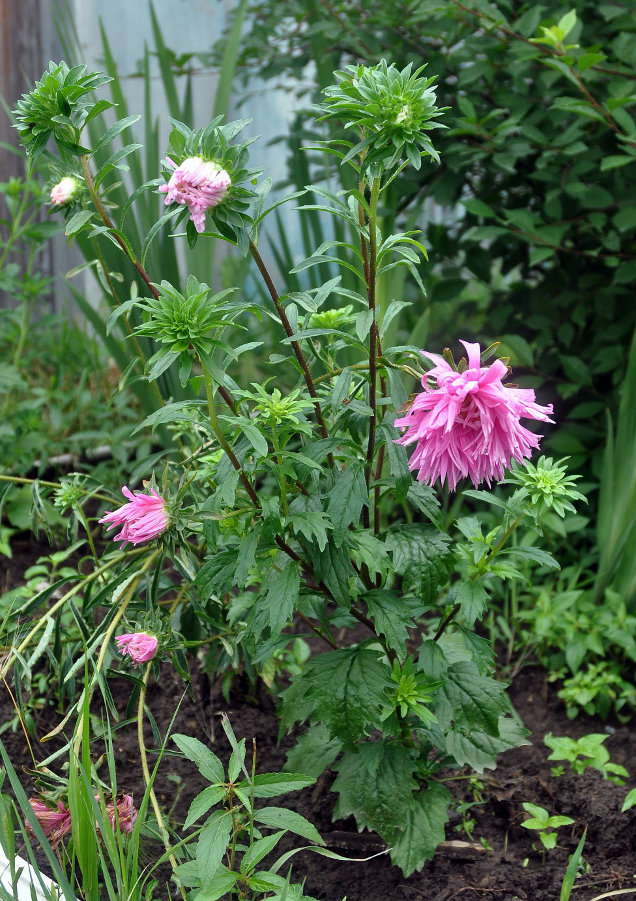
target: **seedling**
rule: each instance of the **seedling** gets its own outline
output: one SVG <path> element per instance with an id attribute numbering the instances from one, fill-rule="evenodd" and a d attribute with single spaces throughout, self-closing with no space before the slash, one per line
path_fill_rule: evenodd
<path id="1" fill-rule="evenodd" d="M 530 814 L 530 818 L 521 824 L 525 828 L 536 831 L 542 845 L 542 859 L 545 863 L 545 850 L 551 850 L 556 846 L 557 838 L 557 831 L 561 826 L 573 824 L 574 820 L 569 817 L 558 815 L 554 816 L 550 816 L 547 810 L 539 806 L 525 801 L 522 806 L 526 812 Z"/>
<path id="2" fill-rule="evenodd" d="M 570 763 L 575 774 L 582 774 L 586 768 L 591 767 L 602 773 L 603 777 L 621 785 L 625 783 L 623 777 L 628 777 L 629 773 L 623 766 L 609 762 L 609 753 L 603 745 L 608 736 L 604 734 L 592 733 L 577 740 L 567 737 L 556 737 L 551 734 L 545 735 L 544 742 L 552 751 L 548 758 L 550 760 L 564 760 Z M 563 767 L 559 766 L 552 769 L 552 775 L 557 776 L 563 775 Z"/>

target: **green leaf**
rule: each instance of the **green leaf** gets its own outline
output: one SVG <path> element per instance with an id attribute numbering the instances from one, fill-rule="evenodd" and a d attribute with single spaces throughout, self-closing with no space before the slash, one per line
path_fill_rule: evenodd
<path id="1" fill-rule="evenodd" d="M 366 729 L 379 723 L 383 713 L 388 707 L 387 694 L 391 687 L 387 666 L 379 658 L 380 652 L 363 646 L 354 646 L 318 655 L 311 659 L 300 680 L 308 686 L 307 697 L 314 702 L 314 717 L 324 723 L 331 734 L 350 746 L 364 735 Z"/>
<path id="2" fill-rule="evenodd" d="M 622 805 L 621 812 L 624 812 L 630 809 L 636 805 L 636 788 L 629 791 Z"/>
<path id="3" fill-rule="evenodd" d="M 562 884 L 559 901 L 569 901 L 577 874 L 587 833 L 587 827 L 586 827 L 574 853 L 570 858 Z"/>
<path id="4" fill-rule="evenodd" d="M 485 768 L 494 769 L 497 764 L 497 756 L 504 751 L 529 744 L 526 737 L 529 733 L 513 717 L 501 715 L 498 721 L 498 735 L 492 735 L 474 728 L 463 729 L 459 727 L 451 730 L 444 735 L 446 750 L 454 759 L 458 767 L 467 765 L 479 773 L 483 773 Z"/>
<path id="5" fill-rule="evenodd" d="M 444 684 L 437 691 L 435 702 L 435 710 L 440 727 L 444 730 L 450 729 L 453 724 L 465 730 L 475 727 L 493 736 L 499 736 L 499 716 L 510 712 L 510 703 L 505 693 L 506 685 L 487 676 L 481 675 L 473 662 L 462 661 L 450 665 L 446 671 Z"/>
<path id="6" fill-rule="evenodd" d="M 342 547 L 336 547 L 333 541 L 329 540 L 323 552 L 316 548 L 314 571 L 317 579 L 325 584 L 337 604 L 348 609 L 351 603 L 351 592 L 356 582 L 356 574 L 351 562 L 347 540 Z"/>
<path id="7" fill-rule="evenodd" d="M 278 636 L 287 622 L 292 619 L 294 611 L 298 603 L 300 583 L 300 575 L 296 565 L 291 560 L 282 571 L 271 568 L 254 605 L 252 617 L 249 622 L 249 629 L 257 640 L 265 628 L 269 628 L 272 636 Z"/>
<path id="8" fill-rule="evenodd" d="M 66 225 L 65 232 L 66 236 L 72 236 L 78 232 L 92 219 L 93 215 L 92 211 L 87 210 L 83 210 L 74 214 L 69 220 Z"/>
<path id="9" fill-rule="evenodd" d="M 314 784 L 316 780 L 312 777 L 302 774 L 281 772 L 277 773 L 257 774 L 254 778 L 254 797 L 259 798 L 270 798 L 293 791 L 297 791 Z M 244 779 L 238 786 L 249 790 L 250 785 L 250 781 Z"/>
<path id="10" fill-rule="evenodd" d="M 187 759 L 193 761 L 203 776 L 209 781 L 213 783 L 223 783 L 225 778 L 223 765 L 219 758 L 205 745 L 197 739 L 183 734 L 176 734 L 171 737 Z"/>
<path id="11" fill-rule="evenodd" d="M 293 526 L 295 533 L 301 533 L 309 540 L 315 539 L 320 550 L 324 551 L 327 545 L 328 538 L 326 529 L 332 527 L 323 511 L 308 511 L 304 512 L 294 513 L 290 516 L 288 522 Z"/>
<path id="12" fill-rule="evenodd" d="M 238 558 L 238 549 L 228 549 L 208 557 L 196 575 L 194 583 L 202 603 L 206 603 L 214 595 L 219 597 L 227 593 L 233 584 Z"/>
<path id="13" fill-rule="evenodd" d="M 202 889 L 194 897 L 194 901 L 218 901 L 226 896 L 233 887 L 241 874 L 233 872 L 221 865 Z"/>
<path id="14" fill-rule="evenodd" d="M 432 603 L 437 599 L 439 587 L 448 580 L 448 566 L 451 558 L 450 539 L 447 535 L 431 527 L 417 523 L 405 524 L 401 523 L 391 527 L 387 535 L 386 544 L 393 549 L 394 570 L 403 577 L 403 592 L 416 594 L 425 605 Z"/>
<path id="15" fill-rule="evenodd" d="M 485 610 L 489 597 L 483 586 L 476 582 L 464 582 L 459 583 L 456 587 L 456 602 L 461 604 L 461 611 L 466 621 L 467 627 L 472 628 L 476 620 L 481 618 Z"/>
<path id="16" fill-rule="evenodd" d="M 291 771 L 302 773 L 317 779 L 334 761 L 342 749 L 342 743 L 339 739 L 331 738 L 323 723 L 312 726 L 298 738 L 296 745 L 288 751 L 285 766 Z"/>
<path id="17" fill-rule="evenodd" d="M 408 629 L 414 626 L 410 608 L 405 605 L 404 597 L 396 592 L 384 589 L 377 589 L 365 593 L 364 599 L 375 626 L 376 632 L 385 636 L 389 646 L 397 652 L 399 658 L 403 660 L 406 656 L 406 642 L 408 638 Z"/>
<path id="18" fill-rule="evenodd" d="M 478 198 L 470 198 L 461 202 L 468 212 L 474 215 L 486 218 L 497 218 L 496 214 L 490 206 Z"/>
<path id="19" fill-rule="evenodd" d="M 104 133 L 94 147 L 92 151 L 93 156 L 104 146 L 110 142 L 118 134 L 138 121 L 141 117 L 141 115 L 137 115 L 129 116 L 119 120 Z"/>
<path id="20" fill-rule="evenodd" d="M 343 819 L 351 814 L 355 816 L 359 830 L 366 828 L 378 832 L 390 845 L 403 827 L 405 810 L 414 808 L 413 794 L 419 787 L 413 775 L 415 764 L 408 749 L 397 742 L 385 740 L 360 744 L 356 751 L 345 751 L 341 759 L 334 768 L 339 773 L 331 789 L 339 793 L 339 799 L 334 816 Z"/>
<path id="21" fill-rule="evenodd" d="M 286 808 L 268 807 L 255 812 L 254 817 L 255 821 L 269 827 L 287 830 L 292 832 L 320 845 L 325 844 L 314 825 L 301 815 Z"/>
<path id="22" fill-rule="evenodd" d="M 184 824 L 184 829 L 188 828 L 202 816 L 207 813 L 212 806 L 222 800 L 225 795 L 225 787 L 213 785 L 206 788 L 194 798 L 190 806 L 186 820 Z"/>
<path id="23" fill-rule="evenodd" d="M 445 826 L 448 820 L 448 809 L 453 797 L 446 787 L 433 781 L 429 786 L 414 796 L 414 806 L 403 811 L 403 830 L 397 834 L 391 849 L 391 861 L 401 868 L 405 877 L 422 868 L 425 862 L 433 857 L 438 844 L 445 839 Z"/>
<path id="24" fill-rule="evenodd" d="M 242 418 L 240 418 L 238 423 L 241 430 L 245 435 L 252 446 L 259 456 L 264 457 L 268 457 L 269 449 L 267 441 L 256 425 Z"/>
<path id="25" fill-rule="evenodd" d="M 220 810 L 215 812 L 200 834 L 196 850 L 196 857 L 199 870 L 199 876 L 203 889 L 212 881 L 218 869 L 228 844 L 232 830 L 232 817 L 230 811 Z"/>
<path id="26" fill-rule="evenodd" d="M 333 537 L 337 548 L 342 544 L 349 525 L 353 523 L 359 524 L 362 508 L 369 503 L 362 466 L 358 464 L 352 464 L 346 471 L 337 473 L 335 485 L 328 495 L 328 502 L 327 513 L 333 524 Z"/>
<path id="27" fill-rule="evenodd" d="M 240 867 L 241 874 L 248 874 L 253 870 L 257 863 L 270 853 L 276 846 L 285 833 L 285 829 L 277 832 L 256 841 L 247 851 L 244 855 Z"/>

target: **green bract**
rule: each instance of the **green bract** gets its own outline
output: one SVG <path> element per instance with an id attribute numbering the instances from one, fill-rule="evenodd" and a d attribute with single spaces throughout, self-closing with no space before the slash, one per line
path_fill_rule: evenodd
<path id="1" fill-rule="evenodd" d="M 44 151 L 49 140 L 53 135 L 60 154 L 82 155 L 90 152 L 79 144 L 82 129 L 92 115 L 114 105 L 106 100 L 96 104 L 88 100 L 87 95 L 102 85 L 111 81 L 110 77 L 102 73 L 85 74 L 87 66 L 81 65 L 69 69 L 65 62 L 56 63 L 50 62 L 49 67 L 30 93 L 22 95 L 14 112 L 15 124 L 28 155 L 34 158 Z"/>
<path id="2" fill-rule="evenodd" d="M 326 88 L 324 92 L 326 99 L 318 109 L 324 118 L 337 118 L 356 131 L 360 139 L 343 158 L 344 163 L 359 155 L 363 156 L 362 167 L 371 171 L 373 176 L 396 167 L 406 159 L 418 170 L 421 165 L 421 157 L 426 154 L 439 163 L 439 156 L 426 133 L 432 129 L 446 127 L 434 121 L 444 111 L 436 107 L 436 92 L 431 86 L 436 77 L 427 79 L 420 77 L 424 65 L 411 74 L 411 62 L 401 71 L 382 60 L 374 67 L 350 66 L 334 73 L 340 80 L 338 84 Z"/>
<path id="3" fill-rule="evenodd" d="M 522 486 L 519 493 L 519 497 L 528 497 L 534 507 L 541 507 L 554 510 L 559 516 L 563 517 L 566 511 L 576 512 L 571 500 L 582 500 L 586 502 L 585 496 L 575 489 L 574 484 L 579 477 L 574 475 L 566 475 L 567 469 L 566 462 L 568 458 L 563 458 L 559 461 L 555 462 L 552 458 L 541 456 L 535 466 L 527 460 L 521 465 L 515 465 L 505 480 L 510 483 Z"/>

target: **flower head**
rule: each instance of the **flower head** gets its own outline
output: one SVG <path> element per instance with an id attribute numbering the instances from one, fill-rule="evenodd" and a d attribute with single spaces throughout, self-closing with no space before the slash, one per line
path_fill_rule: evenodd
<path id="1" fill-rule="evenodd" d="M 59 206 L 70 203 L 75 197 L 78 191 L 79 187 L 77 179 L 71 176 L 66 176 L 51 189 L 50 195 L 52 203 Z"/>
<path id="2" fill-rule="evenodd" d="M 70 811 L 60 799 L 56 808 L 51 808 L 43 801 L 31 798 L 29 802 L 38 821 L 45 835 L 54 849 L 71 830 L 71 818 Z M 27 830 L 32 833 L 33 831 L 28 821 L 26 821 Z"/>
<path id="3" fill-rule="evenodd" d="M 119 795 L 116 802 L 112 799 L 106 806 L 106 813 L 113 829 L 116 833 L 118 820 L 121 832 L 126 833 L 130 833 L 133 829 L 138 814 L 130 795 L 126 794 L 124 795 Z"/>
<path id="4" fill-rule="evenodd" d="M 118 636 L 115 640 L 119 650 L 124 656 L 128 655 L 136 666 L 148 662 L 154 658 L 157 652 L 158 646 L 158 641 L 156 637 L 146 632 L 140 632 L 136 633 L 128 633 Z"/>
<path id="5" fill-rule="evenodd" d="M 106 513 L 98 522 L 103 523 L 110 523 L 109 530 L 118 526 L 123 527 L 115 539 L 125 543 L 130 542 L 134 545 L 143 543 L 159 536 L 166 530 L 169 522 L 169 516 L 165 500 L 152 488 L 149 495 L 141 492 L 132 492 L 128 487 L 124 486 L 121 491 L 130 501 L 115 511 Z"/>
<path id="6" fill-rule="evenodd" d="M 403 417 L 395 420 L 395 426 L 406 433 L 396 441 L 404 445 L 417 444 L 409 462 L 409 467 L 417 472 L 418 480 L 431 484 L 438 478 L 454 490 L 459 479 L 468 475 L 476 487 L 481 481 L 501 480 L 512 459 L 519 461 L 530 456 L 533 448 L 539 447 L 539 437 L 520 424 L 521 417 L 551 422 L 552 405 L 542 406 L 536 404 L 534 390 L 507 387 L 502 382 L 508 371 L 501 359 L 488 366 L 481 365 L 479 344 L 462 341 L 468 354 L 468 366 L 461 374 L 441 357 L 427 352 L 422 353 L 436 364 L 422 380 L 424 391 L 417 395 L 412 405 Z M 428 378 L 436 380 L 436 387 L 429 385 Z"/>
<path id="7" fill-rule="evenodd" d="M 166 193 L 165 204 L 168 205 L 173 202 L 187 206 L 197 232 L 203 232 L 205 228 L 205 212 L 220 203 L 224 198 L 231 184 L 230 175 L 214 162 L 195 156 L 186 159 L 178 166 L 170 157 L 166 158 L 165 163 L 174 169 L 168 183 L 159 187 L 159 192 Z"/>

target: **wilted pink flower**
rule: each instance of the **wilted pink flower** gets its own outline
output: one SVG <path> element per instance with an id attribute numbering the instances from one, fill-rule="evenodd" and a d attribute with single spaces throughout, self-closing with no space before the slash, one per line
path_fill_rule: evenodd
<path id="1" fill-rule="evenodd" d="M 158 644 L 157 637 L 145 632 L 138 633 L 129 633 L 118 636 L 115 640 L 119 650 L 124 655 L 128 655 L 134 664 L 140 665 L 153 659 L 157 652 Z"/>
<path id="2" fill-rule="evenodd" d="M 51 847 L 55 848 L 59 843 L 71 830 L 71 818 L 70 811 L 61 800 L 58 803 L 57 809 L 50 808 L 45 802 L 31 798 L 29 802 L 42 829 L 45 835 L 49 840 Z M 33 834 L 33 831 L 28 821 L 25 821 L 27 830 Z"/>
<path id="3" fill-rule="evenodd" d="M 189 212 L 197 232 L 203 232 L 205 228 L 205 212 L 223 200 L 231 183 L 230 177 L 225 170 L 212 161 L 206 161 L 199 157 L 189 157 L 178 166 L 170 157 L 163 162 L 175 168 L 167 184 L 159 187 L 159 191 L 167 194 L 165 201 L 166 206 L 172 202 L 188 206 Z"/>
<path id="4" fill-rule="evenodd" d="M 440 356 L 426 352 L 421 352 L 436 364 L 422 379 L 424 391 L 417 395 L 412 405 L 403 417 L 395 420 L 395 427 L 407 432 L 396 442 L 405 445 L 417 442 L 409 463 L 410 469 L 417 470 L 417 480 L 432 484 L 438 477 L 454 491 L 459 478 L 469 476 L 476 487 L 481 481 L 501 480 L 512 459 L 519 461 L 530 456 L 533 448 L 538 448 L 540 437 L 519 424 L 522 417 L 551 422 L 552 405 L 542 406 L 536 404 L 534 390 L 505 387 L 501 381 L 508 371 L 501 359 L 488 366 L 481 366 L 479 345 L 462 341 L 468 356 L 468 368 L 459 374 Z M 428 378 L 436 379 L 437 388 L 428 386 Z"/>
<path id="5" fill-rule="evenodd" d="M 109 530 L 118 526 L 123 526 L 118 535 L 113 538 L 118 541 L 130 542 L 134 545 L 143 543 L 159 536 L 167 529 L 169 518 L 166 502 L 153 488 L 149 495 L 141 492 L 132 492 L 128 487 L 124 486 L 121 492 L 131 501 L 115 511 L 106 513 L 99 523 L 110 523 Z"/>
<path id="6" fill-rule="evenodd" d="M 57 205 L 62 205 L 71 201 L 77 192 L 78 188 L 78 182 L 73 176 L 66 176 L 57 184 L 52 188 L 50 193 L 51 201 Z"/>
<path id="7" fill-rule="evenodd" d="M 133 829 L 138 814 L 131 796 L 126 794 L 122 796 L 118 796 L 117 803 L 111 800 L 106 806 L 106 813 L 109 821 L 115 833 L 117 829 L 117 818 L 121 832 L 130 833 Z"/>

